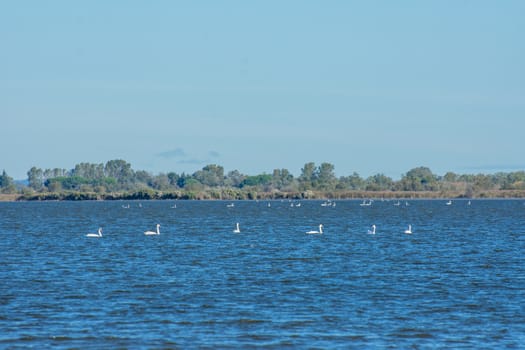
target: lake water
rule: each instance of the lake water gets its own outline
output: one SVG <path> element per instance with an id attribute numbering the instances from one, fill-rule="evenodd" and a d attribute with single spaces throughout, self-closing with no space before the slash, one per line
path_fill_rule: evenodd
<path id="1" fill-rule="evenodd" d="M 74 348 L 89 349 L 112 348 L 327 348 L 525 348 L 525 200 L 492 200 L 454 201 L 450 206 L 443 200 L 413 200 L 396 207 L 393 201 L 376 201 L 370 206 L 360 206 L 361 201 L 336 201 L 336 206 L 322 206 L 320 201 L 301 201 L 300 208 L 287 201 L 242 201 L 229 208 L 224 201 L 60 202 L 30 202 L 0 203 L 0 348 Z M 319 223 L 324 225 L 324 235 L 309 235 L 304 232 L 318 228 Z M 103 227 L 103 238 L 86 238 L 86 233 L 95 231 Z M 143 231 L 154 230 L 157 223 L 161 224 L 159 236 L 145 236 Z M 366 234 L 372 223 L 378 227 L 375 235 Z M 241 234 L 232 233 L 236 222 L 240 222 Z M 412 225 L 413 235 L 403 234 L 408 225 Z"/>

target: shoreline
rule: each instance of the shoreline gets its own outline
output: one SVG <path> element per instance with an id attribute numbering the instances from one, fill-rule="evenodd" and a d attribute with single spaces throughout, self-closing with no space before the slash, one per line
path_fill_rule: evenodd
<path id="1" fill-rule="evenodd" d="M 234 196 L 203 191 L 198 193 L 184 192 L 122 193 L 103 193 L 105 194 L 86 192 L 66 192 L 56 193 L 50 192 L 26 194 L 0 194 L 0 202 L 61 201 L 90 201 L 149 200 L 222 200 L 228 201 L 245 200 L 331 200 L 361 200 L 365 199 L 384 200 L 406 200 L 425 199 L 448 200 L 453 199 L 458 200 L 492 199 L 525 199 L 525 190 L 494 190 L 475 193 L 468 197 L 464 193 L 443 191 L 438 192 L 424 191 L 417 192 L 393 191 L 355 191 L 333 192 L 282 192 L 238 193 Z"/>

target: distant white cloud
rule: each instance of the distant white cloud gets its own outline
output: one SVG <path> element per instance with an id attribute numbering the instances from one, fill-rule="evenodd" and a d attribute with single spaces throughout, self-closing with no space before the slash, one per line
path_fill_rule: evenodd
<path id="1" fill-rule="evenodd" d="M 162 152 L 158 153 L 157 156 L 168 159 L 185 157 L 187 156 L 185 151 L 181 148 L 175 148 L 177 149 Z"/>
<path id="2" fill-rule="evenodd" d="M 174 160 L 179 164 L 201 165 L 210 163 L 221 156 L 218 152 L 212 150 L 208 152 L 206 156 L 196 156 L 187 153 L 184 149 L 180 148 L 175 149 L 162 152 L 156 154 L 156 156 L 161 157 L 165 159 L 169 159 Z"/>

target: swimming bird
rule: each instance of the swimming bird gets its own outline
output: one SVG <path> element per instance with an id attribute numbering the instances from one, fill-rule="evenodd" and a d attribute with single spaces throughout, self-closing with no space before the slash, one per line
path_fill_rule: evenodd
<path id="1" fill-rule="evenodd" d="M 321 223 L 319 226 L 319 230 L 318 231 L 312 230 L 305 233 L 307 234 L 323 234 L 323 229 L 322 231 L 323 226 Z"/>
<path id="2" fill-rule="evenodd" d="M 367 233 L 370 234 L 376 234 L 376 226 L 374 223 L 372 226 L 372 230 L 368 230 Z"/>
<path id="3" fill-rule="evenodd" d="M 154 231 L 145 231 L 144 234 L 147 235 L 160 235 L 160 229 L 159 231 L 160 225 L 161 224 L 157 224 L 156 227 L 156 232 Z"/>
<path id="4" fill-rule="evenodd" d="M 86 234 L 86 237 L 91 237 L 98 238 L 102 237 L 102 228 L 99 228 L 98 231 L 98 233 L 94 234 L 96 233 L 90 233 Z"/>
<path id="5" fill-rule="evenodd" d="M 409 228 L 405 230 L 404 233 L 407 234 L 412 234 L 411 226 L 409 223 L 408 227 Z"/>
<path id="6" fill-rule="evenodd" d="M 236 223 L 236 227 L 233 231 L 233 233 L 240 233 L 240 230 L 239 223 Z"/>

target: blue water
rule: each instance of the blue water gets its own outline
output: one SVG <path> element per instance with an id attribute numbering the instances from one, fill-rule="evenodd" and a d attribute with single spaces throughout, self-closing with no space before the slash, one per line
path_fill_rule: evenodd
<path id="1" fill-rule="evenodd" d="M 448 207 L 443 200 L 414 200 L 397 207 L 390 201 L 375 201 L 371 207 L 361 207 L 359 201 L 337 201 L 335 207 L 323 207 L 319 201 L 301 201 L 301 207 L 291 207 L 288 201 L 237 202 L 229 209 L 224 201 L 156 201 L 130 202 L 129 210 L 122 207 L 126 202 L 54 202 L 0 203 L 0 348 L 76 348 L 89 349 L 112 348 L 336 348 L 525 348 L 525 200 L 492 200 L 456 201 Z M 103 238 L 86 238 L 85 233 L 95 232 L 100 225 L 103 229 Z M 144 236 L 143 231 L 154 230 L 157 223 L 161 223 L 160 236 Z M 325 226 L 323 235 L 306 235 L 321 223 Z M 369 235 L 367 231 L 373 223 L 377 225 L 377 234 Z M 236 222 L 240 222 L 241 234 L 232 233 Z M 408 224 L 412 225 L 413 235 L 403 234 Z"/>

